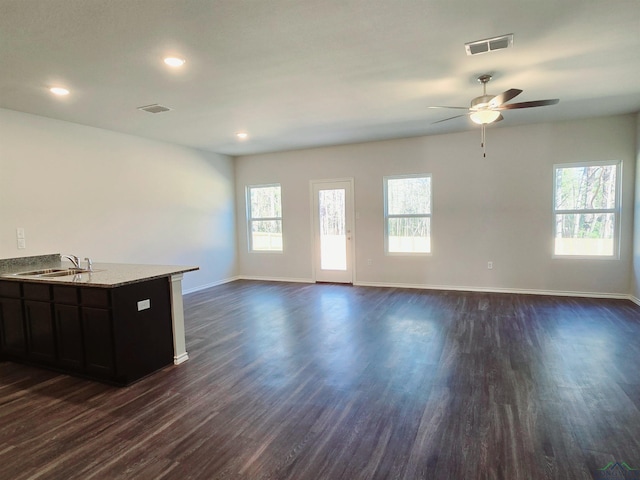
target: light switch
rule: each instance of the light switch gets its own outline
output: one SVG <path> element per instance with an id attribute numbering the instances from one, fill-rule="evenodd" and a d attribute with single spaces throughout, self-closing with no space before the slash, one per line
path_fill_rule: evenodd
<path id="1" fill-rule="evenodd" d="M 26 244 L 25 233 L 24 228 L 20 227 L 17 227 L 16 230 L 17 248 L 20 249 L 24 249 L 26 248 Z"/>
<path id="2" fill-rule="evenodd" d="M 140 311 L 145 310 L 150 308 L 150 299 L 144 299 L 146 300 L 139 301 L 138 300 L 137 305 L 138 311 Z"/>

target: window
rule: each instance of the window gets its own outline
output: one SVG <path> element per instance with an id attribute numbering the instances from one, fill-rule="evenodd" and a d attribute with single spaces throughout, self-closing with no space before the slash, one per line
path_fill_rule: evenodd
<path id="1" fill-rule="evenodd" d="M 431 252 L 430 234 L 431 230 L 431 175 L 412 175 L 410 176 L 385 177 L 384 182 L 385 210 L 385 247 L 387 253 L 412 254 L 423 254 Z"/>
<path id="2" fill-rule="evenodd" d="M 283 251 L 282 230 L 281 195 L 281 188 L 279 184 L 271 184 L 273 185 L 249 186 L 247 189 L 247 202 L 248 208 L 247 215 L 248 219 L 249 247 L 251 251 Z"/>
<path id="3" fill-rule="evenodd" d="M 617 257 L 617 244 L 619 217 L 619 163 L 608 162 L 606 163 L 591 163 L 555 166 L 554 179 L 554 216 L 555 228 L 554 237 L 555 241 L 554 252 L 556 256 L 595 257 Z"/>

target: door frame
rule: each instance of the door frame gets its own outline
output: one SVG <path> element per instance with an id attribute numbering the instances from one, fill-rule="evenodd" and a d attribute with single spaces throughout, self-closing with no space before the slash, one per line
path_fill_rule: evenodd
<path id="1" fill-rule="evenodd" d="M 350 239 L 347 244 L 348 254 L 350 261 L 351 279 L 344 284 L 354 284 L 356 276 L 355 247 L 355 222 L 356 218 L 355 214 L 354 187 L 354 177 L 341 177 L 343 178 L 321 179 L 316 179 L 310 180 L 309 185 L 310 210 L 311 250 L 311 260 L 312 280 L 313 284 L 317 282 L 317 272 L 316 265 L 319 264 L 319 257 L 320 253 L 316 244 L 316 229 L 315 220 L 316 214 L 314 206 L 315 202 L 314 187 L 324 184 L 330 184 L 338 182 L 349 182 L 349 191 L 346 200 L 346 209 L 345 214 L 350 221 L 346 222 L 351 224 L 350 233 Z"/>

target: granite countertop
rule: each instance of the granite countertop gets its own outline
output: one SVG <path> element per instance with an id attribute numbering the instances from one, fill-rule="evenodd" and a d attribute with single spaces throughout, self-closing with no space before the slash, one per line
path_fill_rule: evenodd
<path id="1" fill-rule="evenodd" d="M 20 262 L 0 261 L 0 280 L 57 284 L 82 285 L 107 288 L 111 288 L 158 278 L 166 277 L 187 272 L 199 270 L 198 266 L 160 265 L 105 263 L 93 263 L 93 271 L 79 274 L 55 277 L 32 277 L 14 275 L 17 273 L 52 268 L 73 268 L 72 264 L 67 261 L 61 261 L 59 256 L 43 256 L 39 258 L 32 257 L 28 263 Z"/>

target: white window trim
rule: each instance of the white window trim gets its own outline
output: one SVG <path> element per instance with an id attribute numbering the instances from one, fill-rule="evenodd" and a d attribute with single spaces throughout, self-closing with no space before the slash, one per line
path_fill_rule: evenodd
<path id="1" fill-rule="evenodd" d="M 271 183 L 267 184 L 261 184 L 247 185 L 245 191 L 246 213 L 247 241 L 248 251 L 250 253 L 265 254 L 283 254 L 284 250 L 284 226 L 282 217 L 259 217 L 253 218 L 251 210 L 251 189 L 257 188 L 280 187 L 282 196 L 282 187 L 280 183 Z M 252 224 L 253 221 L 275 221 L 279 220 L 281 222 L 283 234 L 283 244 L 281 250 L 257 250 L 253 249 Z M 281 206 L 281 212 L 282 210 L 282 204 Z"/>
<path id="2" fill-rule="evenodd" d="M 552 259 L 558 259 L 587 260 L 619 260 L 620 256 L 622 196 L 622 185 L 621 181 L 622 177 L 623 163 L 621 160 L 609 160 L 605 161 L 595 161 L 579 162 L 556 164 L 553 165 L 553 186 L 552 209 Z M 556 174 L 558 169 L 581 167 L 602 166 L 609 166 L 616 165 L 616 192 L 615 207 L 610 209 L 586 209 L 556 210 L 555 207 L 557 188 L 556 190 Z M 555 253 L 556 223 L 556 214 L 588 214 L 591 213 L 614 213 L 615 222 L 613 243 L 614 251 L 612 255 L 561 255 Z"/>
<path id="3" fill-rule="evenodd" d="M 431 248 L 429 252 L 390 252 L 388 239 L 389 235 L 388 227 L 390 218 L 430 218 L 430 231 L 432 226 L 433 204 L 433 181 L 432 174 L 405 174 L 403 175 L 392 175 L 383 177 L 383 196 L 384 218 L 384 254 L 390 256 L 431 256 L 433 251 L 433 243 L 430 237 L 430 246 Z M 388 214 L 388 180 L 401 179 L 406 179 L 409 178 L 430 178 L 430 198 L 431 212 L 428 214 Z"/>

